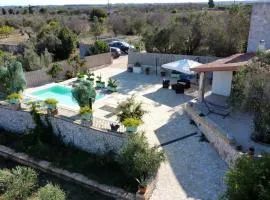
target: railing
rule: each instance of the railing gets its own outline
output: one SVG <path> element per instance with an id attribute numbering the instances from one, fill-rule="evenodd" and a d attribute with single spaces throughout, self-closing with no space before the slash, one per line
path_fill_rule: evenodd
<path id="1" fill-rule="evenodd" d="M 91 126 L 95 128 L 97 128 L 103 130 L 112 131 L 111 126 L 112 125 L 117 125 L 120 127 L 116 130 L 118 131 L 114 131 L 112 132 L 122 133 L 126 132 L 126 130 L 124 126 L 118 123 L 111 121 L 95 117 L 92 118 L 92 122 Z"/>

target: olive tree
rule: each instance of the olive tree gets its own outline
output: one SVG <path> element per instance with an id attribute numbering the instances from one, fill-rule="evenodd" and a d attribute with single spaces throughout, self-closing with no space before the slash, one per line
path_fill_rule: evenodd
<path id="1" fill-rule="evenodd" d="M 0 83 L 1 81 L 0 87 L 0 91 L 4 93 L 9 94 L 15 92 L 22 92 L 26 87 L 26 81 L 22 66 L 23 65 L 19 62 L 15 61 L 11 61 L 5 66 L 0 66 Z"/>
<path id="2" fill-rule="evenodd" d="M 94 103 L 96 96 L 96 91 L 94 87 L 90 81 L 82 81 L 72 89 L 72 95 L 74 100 L 78 103 L 80 107 L 86 106 L 90 105 L 89 106 L 92 110 L 92 103 Z"/>

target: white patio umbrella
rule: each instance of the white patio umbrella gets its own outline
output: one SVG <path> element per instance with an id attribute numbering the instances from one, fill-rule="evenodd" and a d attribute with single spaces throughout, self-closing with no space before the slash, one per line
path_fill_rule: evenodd
<path id="1" fill-rule="evenodd" d="M 199 66 L 200 65 L 202 64 L 195 61 L 186 59 L 182 59 L 184 60 L 180 60 L 172 62 L 165 64 L 164 64 L 160 67 L 164 68 L 177 71 L 182 73 L 190 75 L 194 75 L 196 73 L 192 71 L 191 72 L 190 68 Z"/>

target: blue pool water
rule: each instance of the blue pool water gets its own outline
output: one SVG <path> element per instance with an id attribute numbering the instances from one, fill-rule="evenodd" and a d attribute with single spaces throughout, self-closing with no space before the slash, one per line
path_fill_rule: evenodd
<path id="1" fill-rule="evenodd" d="M 59 104 L 65 105 L 69 107 L 78 107 L 78 104 L 73 100 L 72 95 L 71 88 L 65 87 L 60 85 L 57 85 L 50 87 L 36 91 L 35 91 L 30 94 L 40 100 L 45 100 L 48 98 L 53 98 L 57 100 L 58 100 Z M 96 100 L 100 99 L 105 96 L 103 95 L 105 94 L 97 94 L 96 96 Z"/>

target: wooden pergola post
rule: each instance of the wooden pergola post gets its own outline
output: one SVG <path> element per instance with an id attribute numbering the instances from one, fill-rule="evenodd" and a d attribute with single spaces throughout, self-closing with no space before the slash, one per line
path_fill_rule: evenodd
<path id="1" fill-rule="evenodd" d="M 199 92 L 198 90 L 199 95 L 198 98 L 201 103 L 204 99 L 205 87 L 205 72 L 200 72 L 199 85 Z"/>

